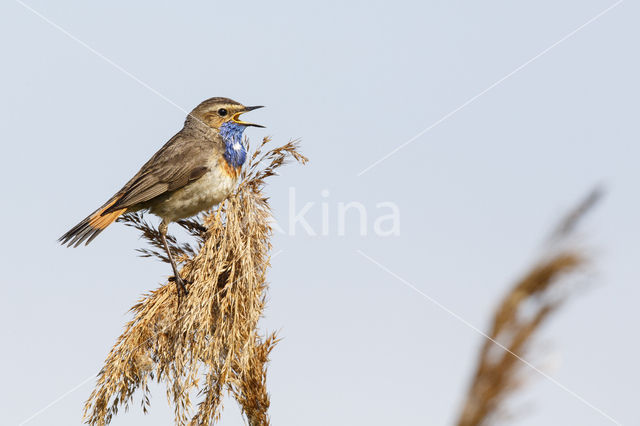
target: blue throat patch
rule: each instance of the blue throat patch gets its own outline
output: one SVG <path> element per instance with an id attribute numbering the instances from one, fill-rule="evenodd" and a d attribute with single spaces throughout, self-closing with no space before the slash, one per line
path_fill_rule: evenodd
<path id="1" fill-rule="evenodd" d="M 242 166 L 246 160 L 246 149 L 242 141 L 242 136 L 246 126 L 230 121 L 229 121 L 222 124 L 220 128 L 220 134 L 225 144 L 224 158 L 229 165 L 235 168 Z"/>

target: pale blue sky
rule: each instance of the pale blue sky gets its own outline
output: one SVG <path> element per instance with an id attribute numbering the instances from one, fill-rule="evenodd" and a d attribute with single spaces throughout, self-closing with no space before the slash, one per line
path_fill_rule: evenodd
<path id="1" fill-rule="evenodd" d="M 495 302 L 540 252 L 541 243 L 555 219 L 596 183 L 605 183 L 609 195 L 584 225 L 581 240 L 595 259 L 591 284 L 545 327 L 532 361 L 568 388 L 624 425 L 640 424 L 637 408 L 640 348 L 637 342 L 640 216 L 637 119 L 640 66 L 637 56 L 638 2 L 624 1 L 363 175 L 358 173 L 565 37 L 616 2 L 603 0 L 531 1 L 175 2 L 98 2 L 29 0 L 25 3 L 187 111 L 210 96 L 228 96 L 246 104 L 267 105 L 250 118 L 268 127 L 246 132 L 254 141 L 271 134 L 275 144 L 300 137 L 311 163 L 307 167 L 290 166 L 266 188 L 279 223 L 288 223 L 290 187 L 295 188 L 297 205 L 315 202 L 306 219 L 320 230 L 323 202 L 329 206 L 329 236 L 277 235 L 268 308 L 262 326 L 284 337 L 273 353 L 269 377 L 274 425 L 451 425 L 464 395 L 482 337 L 359 254 L 359 249 L 481 330 L 486 328 Z M 59 247 L 55 239 L 108 198 L 182 125 L 185 113 L 14 1 L 0 4 L 0 43 L 4 56 L 1 77 L 0 129 L 3 139 L 2 266 L 0 309 L 2 351 L 0 401 L 4 424 L 19 424 L 97 372 L 128 316 L 126 312 L 142 293 L 157 286 L 169 273 L 168 265 L 136 257 L 138 234 L 122 225 L 112 226 L 89 246 L 74 250 Z M 533 371 L 530 384 L 513 405 L 516 426 L 548 424 L 609 425 L 613 422 Z M 365 205 L 372 223 L 378 202 L 394 202 L 400 210 L 400 236 L 360 236 L 355 214 L 347 219 L 347 236 L 337 236 L 337 205 L 351 200 Z M 28 425 L 80 425 L 81 408 L 94 383 L 91 379 L 30 420 Z M 150 416 L 136 408 L 115 418 L 113 426 L 169 424 L 170 412 L 161 389 L 155 389 Z M 228 402 L 223 425 L 243 424 L 237 406 Z"/>

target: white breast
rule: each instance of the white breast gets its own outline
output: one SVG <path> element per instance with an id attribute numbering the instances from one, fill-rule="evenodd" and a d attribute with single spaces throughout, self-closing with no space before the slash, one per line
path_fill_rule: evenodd
<path id="1" fill-rule="evenodd" d="M 168 221 L 173 221 L 189 217 L 203 211 L 207 210 L 223 201 L 234 189 L 237 179 L 224 173 L 217 163 L 209 165 L 209 171 L 201 177 L 195 181 L 178 190 L 151 206 L 150 211 Z"/>

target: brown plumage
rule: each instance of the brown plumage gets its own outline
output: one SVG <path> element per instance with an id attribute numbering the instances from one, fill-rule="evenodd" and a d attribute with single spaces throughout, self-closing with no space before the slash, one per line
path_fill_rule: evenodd
<path id="1" fill-rule="evenodd" d="M 246 107 L 228 98 L 211 98 L 198 105 L 187 117 L 183 128 L 174 136 L 146 163 L 142 167 L 139 172 L 103 205 L 58 239 L 63 244 L 76 247 L 83 243 L 88 244 L 123 213 L 146 209 L 163 219 L 160 228 L 164 235 L 170 222 L 191 216 L 208 209 L 222 201 L 232 190 L 238 177 L 240 168 L 229 165 L 224 156 L 226 142 L 220 134 L 220 128 L 228 123 L 243 129 L 249 126 L 263 127 L 241 121 L 239 117 L 243 113 L 260 107 Z M 177 282 L 181 282 L 168 247 L 165 247 L 172 264 Z"/>

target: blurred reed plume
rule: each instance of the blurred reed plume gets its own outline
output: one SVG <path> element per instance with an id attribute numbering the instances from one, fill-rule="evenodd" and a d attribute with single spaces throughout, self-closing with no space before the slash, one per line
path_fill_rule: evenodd
<path id="1" fill-rule="evenodd" d="M 532 345 L 533 337 L 550 315 L 576 292 L 566 285 L 570 275 L 575 273 L 587 263 L 587 259 L 578 248 L 572 247 L 571 238 L 580 219 L 597 204 L 603 193 L 596 188 L 562 219 L 552 234 L 544 257 L 534 265 L 528 273 L 509 290 L 495 311 L 491 327 L 487 334 L 492 340 L 486 339 L 481 349 L 474 376 L 458 420 L 458 426 L 484 426 L 494 424 L 506 413 L 506 401 L 522 384 L 525 371 L 528 367 L 518 357 L 525 357 Z M 505 347 L 499 347 L 496 342 Z"/>
<path id="2" fill-rule="evenodd" d="M 298 143 L 294 141 L 263 153 L 269 139 L 265 138 L 243 170 L 237 190 L 214 211 L 179 223 L 196 241 L 192 244 L 179 244 L 174 237 L 169 237 L 170 247 L 182 266 L 181 276 L 190 282 L 187 295 L 180 295 L 173 282 L 168 282 L 142 297 L 131 310 L 134 315 L 112 348 L 98 377 L 97 383 L 84 407 L 84 420 L 91 425 L 107 425 L 122 407 L 126 410 L 134 401 L 134 392 L 139 391 L 143 411 L 147 412 L 150 402 L 149 383 L 154 380 L 165 383 L 167 396 L 173 407 L 176 425 L 209 425 L 220 419 L 223 394 L 226 390 L 237 400 L 250 425 L 267 425 L 269 401 L 266 385 L 266 374 L 269 355 L 277 341 L 275 333 L 262 336 L 257 329 L 265 304 L 266 274 L 271 246 L 270 209 L 263 191 L 266 178 L 276 174 L 276 170 L 291 158 L 303 164 L 308 160 L 298 152 Z M 127 214 L 121 220 L 140 231 L 151 247 L 140 250 L 143 256 L 153 256 L 167 262 L 157 228 L 146 222 L 140 214 Z M 190 398 L 197 399 L 196 407 Z"/>

